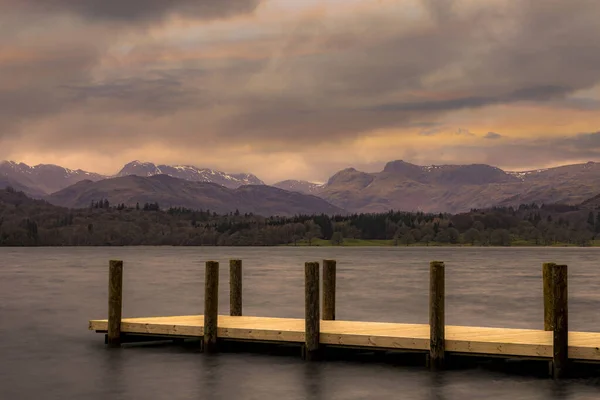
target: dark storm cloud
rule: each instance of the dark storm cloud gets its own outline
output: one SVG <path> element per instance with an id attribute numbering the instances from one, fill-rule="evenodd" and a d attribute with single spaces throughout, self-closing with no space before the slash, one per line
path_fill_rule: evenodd
<path id="1" fill-rule="evenodd" d="M 127 112 L 142 112 L 156 115 L 167 114 L 177 110 L 207 106 L 208 99 L 202 95 L 202 91 L 187 85 L 179 79 L 172 77 L 164 77 L 157 76 L 144 78 L 131 78 L 116 80 L 106 83 L 99 83 L 92 85 L 67 85 L 60 88 L 66 93 L 72 102 L 78 104 L 87 103 L 107 109 L 111 107 L 120 113 Z"/>
<path id="2" fill-rule="evenodd" d="M 174 14 L 201 19 L 210 19 L 226 17 L 233 15 L 252 11 L 262 0 L 15 0 L 0 0 L 0 8 L 13 9 L 39 13 L 45 13 L 50 12 L 76 14 L 90 20 L 123 21 L 156 20 Z"/>
<path id="3" fill-rule="evenodd" d="M 589 151 L 594 153 L 592 154 L 600 154 L 600 131 L 597 132 L 589 133 L 581 133 L 577 135 L 570 137 L 566 137 L 562 139 L 557 139 L 553 141 L 551 145 L 555 145 L 560 148 L 575 151 Z"/>
<path id="4" fill-rule="evenodd" d="M 113 112 L 118 114 L 134 111 L 155 114 L 164 114 L 176 109 L 205 106 L 208 102 L 198 94 L 202 91 L 182 83 L 186 76 L 171 77 L 168 73 L 135 71 L 132 76 L 109 78 L 99 82 L 93 78 L 92 71 L 99 66 L 111 46 L 127 37 L 131 33 L 161 18 L 176 14 L 199 20 L 215 19 L 253 11 L 261 0 L 224 0 L 218 1 L 196 0 L 22 0 L 0 0 L 0 138 L 24 133 L 19 128 L 26 124 L 49 116 L 71 111 L 77 113 L 88 104 L 100 113 Z M 48 137 L 50 142 L 57 143 L 63 139 L 59 136 Z M 103 23 L 111 20 L 124 23 L 115 26 Z M 81 19 L 65 19 L 70 15 Z M 106 127 L 98 127 L 99 131 Z"/>
<path id="5" fill-rule="evenodd" d="M 53 37 L 59 39 L 58 45 L 46 39 L 38 39 L 38 43 L 22 45 L 20 42 L 10 43 L 9 38 L 3 35 L 0 39 L 0 137 L 13 135 L 19 131 L 16 127 L 68 109 L 76 104 L 70 94 L 59 87 L 67 82 L 85 82 L 89 80 L 89 72 L 96 64 L 100 55 L 98 47 L 90 46 L 83 42 L 72 39 L 68 45 L 61 44 L 58 36 Z M 1 57 L 3 53 L 7 55 L 3 61 Z M 97 44 L 99 47 L 102 40 L 98 40 Z M 11 59 L 11 55 L 16 53 L 15 57 Z"/>
<path id="6" fill-rule="evenodd" d="M 20 120 L 21 134 L 27 136 L 28 124 L 44 119 L 48 126 L 30 141 L 32 146 L 78 149 L 86 146 L 78 125 L 69 126 L 70 119 L 90 114 L 89 135 L 119 149 L 136 147 L 142 134 L 148 143 L 164 138 L 167 125 L 170 144 L 183 145 L 191 152 L 211 146 L 248 145 L 298 151 L 323 143 L 343 143 L 382 128 L 409 128 L 422 121 L 432 124 L 421 131 L 424 136 L 436 134 L 440 128 L 434 122 L 456 111 L 499 105 L 560 103 L 575 92 L 600 83 L 600 3 L 596 0 L 534 0 L 489 2 L 422 0 L 432 18 L 415 24 L 401 13 L 392 16 L 373 7 L 370 12 L 357 11 L 355 18 L 328 23 L 327 18 L 343 18 L 335 15 L 299 19 L 298 25 L 280 27 L 277 21 L 261 32 L 260 19 L 250 31 L 262 33 L 255 38 L 230 39 L 241 34 L 234 28 L 216 39 L 203 37 L 185 38 L 185 45 L 179 46 L 175 35 L 162 42 L 159 34 L 145 39 L 149 43 L 131 44 L 132 50 L 115 56 L 109 51 L 127 41 L 119 35 L 140 25 L 147 26 L 172 14 L 199 19 L 215 18 L 253 11 L 259 1 L 132 1 L 0 0 L 0 33 L 0 54 L 3 46 L 18 50 L 34 45 L 41 35 L 48 38 L 47 46 L 39 46 L 34 57 L 17 56 L 7 61 L 0 60 L 0 109 L 0 135 L 15 134 L 15 129 L 1 129 Z M 31 20 L 35 10 L 79 16 L 86 21 L 59 35 L 54 28 L 70 23 L 57 16 L 47 20 L 47 30 L 28 36 L 39 20 Z M 18 24 L 7 32 L 7 9 L 19 13 Z M 125 120 L 141 134 L 124 135 L 116 126 L 126 125 Z M 217 51 L 238 45 L 224 56 Z M 115 29 L 104 21 L 122 21 Z M 165 117 L 164 125 L 156 124 L 155 116 Z M 213 47 L 200 46 L 215 39 Z M 16 75 L 24 84 L 13 84 Z"/>
<path id="7" fill-rule="evenodd" d="M 547 85 L 535 87 L 528 87 L 516 90 L 506 94 L 499 93 L 496 97 L 475 96 L 471 97 L 456 98 L 448 100 L 438 101 L 430 101 L 412 102 L 393 104 L 386 104 L 373 107 L 374 110 L 385 111 L 446 111 L 457 110 L 467 108 L 476 108 L 496 104 L 503 104 L 520 101 L 540 101 L 549 100 L 566 95 L 576 88 L 571 88 Z"/>
<path id="8" fill-rule="evenodd" d="M 495 140 L 493 139 L 498 139 L 502 138 L 502 135 L 495 132 L 491 132 L 491 131 L 489 132 L 483 136 L 486 139 L 490 139 Z"/>
<path id="9" fill-rule="evenodd" d="M 466 157 L 475 158 L 475 162 L 481 162 L 507 169 L 519 169 L 525 166 L 555 164 L 564 164 L 574 162 L 594 161 L 600 159 L 600 132 L 593 132 L 589 133 L 582 133 L 572 136 L 565 135 L 559 137 L 522 139 L 516 138 L 505 138 L 491 147 L 474 145 L 459 145 L 450 147 L 449 150 L 456 155 L 457 161 Z"/>
<path id="10" fill-rule="evenodd" d="M 567 4 L 559 0 L 539 1 L 515 2 L 501 9 L 481 3 L 476 10 L 460 13 L 453 1 L 434 10 L 437 22 L 433 27 L 406 31 L 386 31 L 386 35 L 377 35 L 375 27 L 381 21 L 367 17 L 361 22 L 365 28 L 363 37 L 357 36 L 352 28 L 348 28 L 347 37 L 360 43 L 337 52 L 338 35 L 329 36 L 320 29 L 304 37 L 304 41 L 316 40 L 324 51 L 308 56 L 277 59 L 275 66 L 269 70 L 273 77 L 288 82 L 288 86 L 276 95 L 255 93 L 242 100 L 241 112 L 224 125 L 221 134 L 225 136 L 239 136 L 241 131 L 267 138 L 300 138 L 299 134 L 312 136 L 317 140 L 331 140 L 360 134 L 366 130 L 405 126 L 416 119 L 432 119 L 454 111 L 521 102 L 542 103 L 563 99 L 575 91 L 591 87 L 600 81 L 600 26 L 594 16 L 600 15 L 600 3 L 593 0 L 576 0 Z M 414 91 L 458 93 L 437 98 L 429 96 L 425 99 L 412 95 Z M 435 83 L 427 83 L 429 77 L 440 75 Z M 310 119 L 300 110 L 314 110 Z M 293 43 L 303 43 L 299 38 L 293 37 Z M 310 83 L 311 90 L 306 90 L 306 82 Z"/>

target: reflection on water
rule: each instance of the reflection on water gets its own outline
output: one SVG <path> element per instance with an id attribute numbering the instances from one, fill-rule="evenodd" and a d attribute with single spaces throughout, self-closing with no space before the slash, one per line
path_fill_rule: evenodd
<path id="1" fill-rule="evenodd" d="M 444 390 L 445 386 L 444 384 L 445 376 L 443 372 L 431 372 L 429 376 L 430 378 L 429 386 L 430 392 L 430 396 L 429 400 L 447 400 L 444 394 Z"/>
<path id="2" fill-rule="evenodd" d="M 474 369 L 431 373 L 422 367 L 409 367 L 380 362 L 335 361 L 307 364 L 298 357 L 229 353 L 206 356 L 193 347 L 163 346 L 144 347 L 134 346 L 111 350 L 104 348 L 102 335 L 87 331 L 87 319 L 106 317 L 107 259 L 120 258 L 125 261 L 124 316 L 197 314 L 203 309 L 203 261 L 214 259 L 221 261 L 220 312 L 228 313 L 227 260 L 235 257 L 244 259 L 244 314 L 249 315 L 303 317 L 303 262 L 331 258 L 338 259 L 338 319 L 427 323 L 428 261 L 441 258 L 447 264 L 447 322 L 451 324 L 538 328 L 542 327 L 541 264 L 548 261 L 569 264 L 570 327 L 574 330 L 600 331 L 600 269 L 597 264 L 600 249 L 331 248 L 78 248 L 0 249 L 0 391 L 2 399 L 324 399 L 414 399 L 437 400 L 474 399 L 600 399 L 599 379 L 581 379 L 558 383 L 545 379 Z"/>

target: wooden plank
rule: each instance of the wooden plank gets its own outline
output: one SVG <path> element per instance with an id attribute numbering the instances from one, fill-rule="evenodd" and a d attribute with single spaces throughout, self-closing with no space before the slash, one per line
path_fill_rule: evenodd
<path id="1" fill-rule="evenodd" d="M 305 343 L 305 335 L 303 330 L 276 330 L 258 329 L 236 328 L 230 328 L 220 327 L 218 330 L 218 335 L 223 338 L 247 340 L 266 341 L 272 341 L 292 343 Z"/>
<path id="2" fill-rule="evenodd" d="M 600 333 L 580 332 L 569 332 L 569 347 L 568 354 L 570 359 L 592 361 L 596 360 L 596 361 L 600 360 Z"/>
<path id="3" fill-rule="evenodd" d="M 536 357 L 550 360 L 553 356 L 553 333 L 542 330 L 514 329 L 479 327 L 446 326 L 445 352 L 511 357 Z M 319 344 L 342 346 L 422 351 L 429 352 L 429 324 L 406 324 L 333 320 L 335 321 L 321 321 Z M 305 319 L 218 315 L 217 337 L 242 340 L 271 341 L 305 344 Z M 159 336 L 176 336 L 203 337 L 204 319 L 202 315 L 181 316 L 138 318 L 123 318 L 121 325 L 121 333 L 152 334 Z M 600 362 L 600 333 L 588 332 L 569 332 L 569 359 Z M 95 331 L 106 331 L 108 327 L 108 320 L 91 320 L 88 329 Z"/>

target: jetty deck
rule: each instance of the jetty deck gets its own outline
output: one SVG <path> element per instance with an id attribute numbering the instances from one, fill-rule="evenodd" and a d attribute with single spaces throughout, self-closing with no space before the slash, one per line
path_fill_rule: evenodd
<path id="1" fill-rule="evenodd" d="M 541 330 L 445 325 L 445 263 L 433 260 L 430 265 L 429 306 L 429 324 L 417 324 L 349 321 L 337 320 L 336 315 L 336 284 L 337 264 L 335 260 L 323 260 L 322 275 L 319 262 L 305 262 L 305 309 L 304 318 L 274 318 L 243 315 L 242 286 L 242 260 L 229 260 L 229 315 L 219 315 L 219 262 L 206 261 L 204 288 L 204 310 L 202 315 L 148 317 L 144 318 L 122 318 L 123 261 L 113 260 L 109 261 L 108 319 L 89 321 L 89 330 L 105 333 L 105 343 L 110 347 L 118 348 L 124 343 L 170 340 L 180 342 L 187 338 L 198 338 L 203 353 L 217 353 L 224 342 L 239 342 L 242 350 L 250 347 L 249 342 L 299 345 L 304 360 L 315 361 L 321 359 L 328 347 L 341 348 L 424 353 L 425 362 L 433 370 L 444 369 L 449 362 L 462 356 L 446 360 L 446 354 L 480 358 L 526 359 L 549 360 L 549 373 L 556 379 L 567 377 L 573 364 L 595 365 L 588 368 L 600 374 L 600 349 L 600 333 L 570 331 L 568 321 L 568 266 L 551 263 L 542 264 L 542 297 L 545 315 L 540 317 Z"/>
<path id="2" fill-rule="evenodd" d="M 447 325 L 445 335 L 445 352 L 452 353 L 490 356 L 520 357 L 546 359 L 551 360 L 553 356 L 553 333 L 549 331 L 535 330 L 456 326 Z M 430 325 L 424 324 L 415 324 L 345 321 L 321 321 L 319 341 L 322 345 L 351 347 L 356 348 L 429 352 Z M 305 320 L 301 319 L 219 315 L 217 333 L 219 339 L 265 342 L 277 342 L 303 344 L 305 340 Z M 204 317 L 200 315 L 155 317 L 143 318 L 128 318 L 121 320 L 121 333 L 145 335 L 161 339 L 178 338 L 202 338 L 204 333 Z M 600 362 L 600 333 L 580 332 L 571 331 L 569 335 L 569 358 L 574 360 Z M 108 331 L 108 320 L 91 320 L 88 329 L 103 333 Z"/>

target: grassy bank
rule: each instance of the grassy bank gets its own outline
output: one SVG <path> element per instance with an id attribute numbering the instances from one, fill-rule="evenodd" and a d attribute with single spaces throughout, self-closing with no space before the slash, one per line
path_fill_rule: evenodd
<path id="1" fill-rule="evenodd" d="M 473 244 L 458 243 L 454 244 L 448 243 L 430 242 L 429 244 L 421 243 L 415 243 L 407 245 L 399 243 L 396 245 L 394 240 L 374 240 L 352 239 L 344 239 L 342 244 L 333 244 L 331 240 L 316 239 L 312 239 L 310 246 L 307 240 L 300 240 L 295 243 L 285 244 L 281 246 L 301 246 L 330 247 L 334 246 L 341 247 L 356 247 L 360 246 L 369 247 L 382 247 L 386 246 L 409 247 L 496 247 L 502 247 L 500 246 L 482 245 L 477 243 Z M 516 240 L 511 242 L 509 246 L 501 246 L 504 247 L 581 247 L 575 244 L 558 242 L 546 245 L 540 244 L 536 244 L 535 241 Z M 600 247 L 600 240 L 594 240 L 589 243 L 587 247 Z"/>

